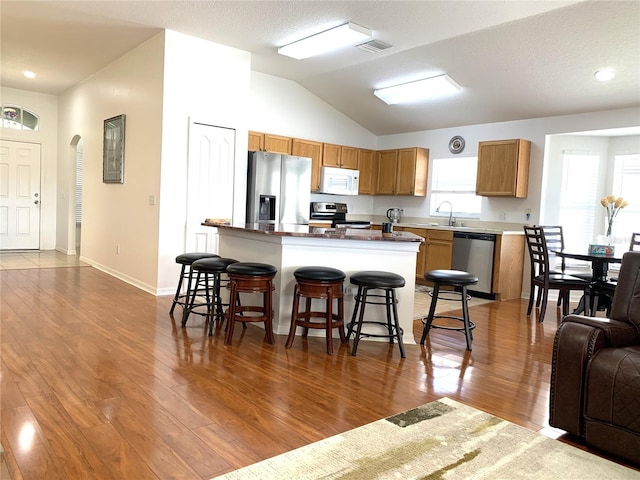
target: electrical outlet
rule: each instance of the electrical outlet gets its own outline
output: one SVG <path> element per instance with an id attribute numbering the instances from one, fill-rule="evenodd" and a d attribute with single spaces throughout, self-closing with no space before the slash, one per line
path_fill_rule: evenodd
<path id="1" fill-rule="evenodd" d="M 154 195 L 150 195 L 148 201 L 149 201 L 149 205 L 156 205 L 156 196 Z"/>
<path id="2" fill-rule="evenodd" d="M 502 212 L 500 215 L 500 220 L 505 221 L 506 221 L 507 217 L 507 216 L 506 212 Z"/>

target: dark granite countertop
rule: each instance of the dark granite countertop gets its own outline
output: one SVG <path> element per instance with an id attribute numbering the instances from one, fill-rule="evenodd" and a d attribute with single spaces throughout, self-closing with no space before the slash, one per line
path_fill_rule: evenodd
<path id="1" fill-rule="evenodd" d="M 423 238 L 412 233 L 401 231 L 395 232 L 389 237 L 383 237 L 379 230 L 339 228 L 330 228 L 310 227 L 306 225 L 282 224 L 262 224 L 258 223 L 246 224 L 242 227 L 225 224 L 203 222 L 202 225 L 227 229 L 244 231 L 268 235 L 317 238 L 343 239 L 381 241 L 408 242 L 424 242 Z"/>

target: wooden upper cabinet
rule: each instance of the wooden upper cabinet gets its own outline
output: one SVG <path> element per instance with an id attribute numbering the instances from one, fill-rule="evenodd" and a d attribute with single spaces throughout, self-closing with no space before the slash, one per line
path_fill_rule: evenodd
<path id="1" fill-rule="evenodd" d="M 341 168 L 359 170 L 359 158 L 358 156 L 359 152 L 357 148 L 342 146 L 341 149 L 341 160 L 340 164 Z"/>
<path id="2" fill-rule="evenodd" d="M 402 195 L 425 196 L 427 188 L 428 157 L 429 153 L 428 149 L 416 147 L 412 148 L 400 149 L 398 152 L 398 166 L 396 191 L 396 195 Z"/>
<path id="3" fill-rule="evenodd" d="M 323 143 L 307 140 L 297 139 L 293 138 L 292 141 L 292 155 L 306 157 L 310 157 L 312 160 L 312 166 L 311 191 L 319 191 L 320 187 L 320 170 L 322 158 L 323 147 Z"/>
<path id="4" fill-rule="evenodd" d="M 377 179 L 375 192 L 379 195 L 393 195 L 396 191 L 396 176 L 398 161 L 398 150 L 384 150 L 378 152 L 377 161 Z"/>
<path id="5" fill-rule="evenodd" d="M 375 190 L 376 184 L 375 180 L 377 177 L 376 170 L 375 151 L 364 149 L 358 149 L 358 163 L 360 175 L 359 176 L 359 194 L 367 194 L 371 195 L 376 193 Z"/>
<path id="6" fill-rule="evenodd" d="M 339 168 L 358 169 L 358 148 L 325 143 L 323 146 L 323 152 L 322 165 Z"/>
<path id="7" fill-rule="evenodd" d="M 322 161 L 322 165 L 326 166 L 339 168 L 341 160 L 341 145 L 330 144 L 324 143 L 323 146 Z"/>
<path id="8" fill-rule="evenodd" d="M 248 133 L 248 151 L 264 151 L 264 139 L 265 135 L 263 133 L 250 131 Z"/>
<path id="9" fill-rule="evenodd" d="M 376 190 L 375 194 L 400 195 L 425 196 L 427 187 L 428 149 L 418 147 L 394 150 L 386 150 L 378 152 L 378 168 Z"/>
<path id="10" fill-rule="evenodd" d="M 479 142 L 476 191 L 476 195 L 527 198 L 531 142 L 523 139 Z"/>
<path id="11" fill-rule="evenodd" d="M 269 152 L 285 154 L 292 154 L 292 140 L 290 137 L 286 137 L 268 134 L 264 134 L 264 150 Z"/>

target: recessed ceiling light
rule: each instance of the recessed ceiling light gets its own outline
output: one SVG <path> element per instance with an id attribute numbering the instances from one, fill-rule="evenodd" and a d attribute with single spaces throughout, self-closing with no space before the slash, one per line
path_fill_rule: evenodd
<path id="1" fill-rule="evenodd" d="M 36 77 L 36 74 L 34 72 L 30 71 L 24 71 L 23 74 L 26 78 L 32 79 Z"/>
<path id="2" fill-rule="evenodd" d="M 301 59 L 317 55 L 362 42 L 370 38 L 372 34 L 370 30 L 354 23 L 349 22 L 340 26 L 330 29 L 278 48 L 278 53 L 284 55 L 297 59 Z"/>
<path id="3" fill-rule="evenodd" d="M 444 96 L 450 94 L 455 93 L 461 90 L 460 85 L 447 75 L 441 75 L 420 80 L 393 86 L 374 90 L 374 94 L 388 104 L 406 103 Z"/>
<path id="4" fill-rule="evenodd" d="M 610 81 L 611 80 L 615 77 L 615 73 L 613 70 L 609 69 L 602 69 L 597 71 L 596 71 L 594 75 L 596 79 L 602 82 Z"/>

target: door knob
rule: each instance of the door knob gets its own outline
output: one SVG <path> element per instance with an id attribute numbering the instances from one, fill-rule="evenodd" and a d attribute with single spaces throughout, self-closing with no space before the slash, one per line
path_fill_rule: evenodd
<path id="1" fill-rule="evenodd" d="M 40 201 L 36 200 L 35 199 L 34 204 L 38 205 L 40 203 L 38 202 Z"/>

